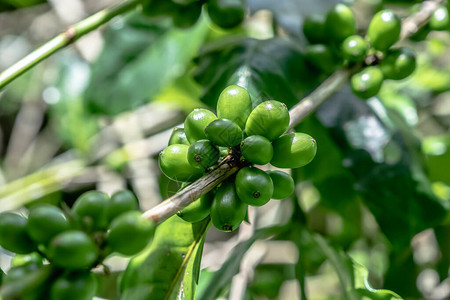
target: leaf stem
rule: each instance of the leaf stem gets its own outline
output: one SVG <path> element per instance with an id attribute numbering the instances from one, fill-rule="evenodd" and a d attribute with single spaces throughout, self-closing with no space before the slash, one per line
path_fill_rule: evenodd
<path id="1" fill-rule="evenodd" d="M 211 190 L 227 178 L 239 170 L 239 167 L 226 159 L 215 169 L 176 194 L 168 198 L 155 207 L 145 212 L 143 216 L 152 219 L 157 224 L 161 223 Z M 350 75 L 358 69 L 358 67 L 350 69 L 345 68 L 338 70 L 329 77 L 310 94 L 298 102 L 290 111 L 290 119 L 289 130 L 297 125 L 316 109 L 332 95 L 340 89 L 348 80 Z M 422 3 L 421 9 L 415 14 L 405 19 L 402 23 L 402 28 L 400 40 L 407 38 L 416 32 L 419 28 L 425 24 L 432 14 L 439 6 L 443 2 L 440 0 L 427 0 Z"/>
<path id="2" fill-rule="evenodd" d="M 78 39 L 83 36 L 109 21 L 113 18 L 132 9 L 138 5 L 143 0 L 129 0 L 114 6 L 102 10 L 83 20 L 78 23 L 71 26 L 64 31 L 11 66 L 5 70 L 0 75 L 0 90 L 12 81 L 43 60 L 61 49 L 71 44 Z"/>

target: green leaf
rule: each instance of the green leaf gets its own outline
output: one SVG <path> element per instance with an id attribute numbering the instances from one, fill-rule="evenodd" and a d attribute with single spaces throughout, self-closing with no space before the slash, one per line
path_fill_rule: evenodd
<path id="1" fill-rule="evenodd" d="M 46 3 L 48 1 L 44 0 L 3 0 L 0 4 L 0 12 L 7 11 L 24 8 L 40 4 Z"/>
<path id="2" fill-rule="evenodd" d="M 123 26 L 119 21 L 111 26 L 106 34 L 104 50 L 93 66 L 91 80 L 85 94 L 85 99 L 91 111 L 98 113 L 114 114 L 133 109 L 149 101 L 165 87 L 178 77 L 184 74 L 190 61 L 197 52 L 208 32 L 208 28 L 205 20 L 200 21 L 193 27 L 189 29 L 178 29 L 170 27 L 170 23 L 154 23 L 150 19 L 135 13 L 125 20 Z"/>
<path id="3" fill-rule="evenodd" d="M 368 280 L 368 270 L 362 265 L 351 259 L 342 249 L 329 245 L 327 241 L 318 234 L 313 234 L 314 238 L 317 243 L 328 259 L 337 274 L 343 290 L 346 299 L 350 300 L 354 299 L 356 300 L 361 299 L 361 296 L 367 297 L 374 300 L 381 300 L 402 299 L 400 296 L 393 292 L 388 290 L 379 290 L 372 288 Z"/>
<path id="4" fill-rule="evenodd" d="M 0 286 L 0 299 L 4 300 L 23 299 L 28 299 L 32 300 L 37 299 L 43 299 L 47 298 L 45 294 L 48 292 L 48 284 L 50 283 L 51 277 L 54 271 L 51 266 L 47 265 L 32 271 L 28 273 L 19 280 L 14 281 L 4 284 Z"/>
<path id="5" fill-rule="evenodd" d="M 355 287 L 357 288 L 357 292 L 362 296 L 368 297 L 374 300 L 384 300 L 399 299 L 403 299 L 399 295 L 389 290 L 383 289 L 374 289 L 370 284 L 368 279 L 369 277 L 369 273 L 366 267 L 352 260 L 354 277 L 355 277 Z"/>
<path id="6" fill-rule="evenodd" d="M 341 164 L 347 168 L 355 180 L 354 186 L 362 197 L 364 201 L 375 217 L 383 232 L 392 244 L 393 248 L 399 250 L 409 247 L 411 238 L 420 231 L 434 226 L 440 223 L 445 215 L 445 209 L 433 194 L 430 183 L 425 175 L 420 154 L 420 143 L 414 135 L 405 130 L 404 120 L 400 117 L 396 118 L 377 101 L 370 101 L 371 107 L 366 103 L 356 98 L 347 87 L 321 106 L 316 115 L 320 122 L 314 125 L 316 130 L 321 127 L 330 135 L 342 154 Z M 312 126 L 298 128 L 308 133 Z M 319 147 L 322 140 L 317 139 Z M 379 116 L 385 116 L 382 120 Z"/>
<path id="7" fill-rule="evenodd" d="M 421 144 L 409 129 L 403 117 L 391 110 L 386 108 L 377 100 L 361 101 L 352 94 L 349 88 L 345 88 L 321 106 L 316 114 L 319 121 L 312 126 L 300 127 L 299 130 L 308 132 L 322 129 L 329 134 L 342 155 L 341 164 L 346 167 L 353 177 L 354 187 L 375 218 L 382 232 L 390 241 L 390 264 L 385 279 L 385 286 L 411 298 L 421 296 L 416 285 L 417 269 L 414 264 L 410 247 L 413 236 L 422 231 L 442 223 L 446 213 L 445 208 L 433 193 L 430 183 L 424 172 L 424 162 L 421 152 Z M 323 190 L 331 186 L 327 185 L 319 187 Z M 316 139 L 320 149 L 321 139 Z"/>
<path id="8" fill-rule="evenodd" d="M 289 106 L 297 103 L 299 98 L 317 82 L 317 78 L 306 67 L 303 55 L 295 43 L 279 38 L 264 40 L 232 37 L 214 42 L 202 48 L 196 61 L 198 66 L 194 74 L 194 79 L 206 88 L 200 100 L 214 108 L 220 93 L 227 85 L 237 84 L 246 88 L 252 97 L 253 107 L 265 100 L 274 99 L 284 102 Z"/>
<path id="9" fill-rule="evenodd" d="M 423 140 L 422 147 L 424 152 L 427 156 L 427 168 L 429 173 L 429 177 L 431 181 L 440 181 L 450 186 L 450 172 L 448 172 L 447 168 L 443 168 L 443 166 L 450 166 L 450 134 L 443 134 L 445 135 L 434 136 L 428 137 Z"/>
<path id="10" fill-rule="evenodd" d="M 281 232 L 287 228 L 283 226 L 278 227 L 274 227 L 259 229 L 248 239 L 239 243 L 239 244 L 235 246 L 229 257 L 221 267 L 220 269 L 212 274 L 207 272 L 207 276 L 199 278 L 201 281 L 205 280 L 207 282 L 202 282 L 201 286 L 201 290 L 199 289 L 196 300 L 215 300 L 217 297 L 231 281 L 232 277 L 238 273 L 241 261 L 244 255 L 250 247 L 256 240 L 268 237 L 269 236 Z"/>
<path id="11" fill-rule="evenodd" d="M 201 256 L 205 237 L 210 224 L 209 219 L 204 221 L 192 224 L 184 221 L 177 216 L 173 216 L 158 227 L 150 247 L 142 253 L 132 259 L 129 264 L 123 276 L 121 284 L 122 295 L 121 300 L 168 299 L 194 299 L 199 272 Z"/>

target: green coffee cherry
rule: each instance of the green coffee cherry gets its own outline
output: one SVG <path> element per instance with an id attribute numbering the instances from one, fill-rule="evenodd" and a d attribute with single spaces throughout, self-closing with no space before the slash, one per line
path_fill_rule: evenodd
<path id="1" fill-rule="evenodd" d="M 193 180 L 199 177 L 203 174 L 202 170 L 195 168 L 190 164 L 187 157 L 188 153 L 189 146 L 185 145 L 171 145 L 166 148 L 160 153 L 158 161 L 161 170 L 165 175 L 173 180 L 178 181 L 184 182 Z"/>
<path id="2" fill-rule="evenodd" d="M 93 273 L 86 271 L 88 272 L 76 272 L 59 277 L 54 281 L 50 289 L 50 300 L 91 300 L 96 295 L 97 285 L 96 280 Z"/>
<path id="3" fill-rule="evenodd" d="M 85 269 L 93 266 L 98 257 L 98 250 L 93 240 L 84 232 L 76 230 L 72 230 L 70 231 L 66 231 L 55 236 L 50 243 L 47 254 L 50 261 L 56 266 L 68 269 Z"/>
<path id="4" fill-rule="evenodd" d="M 235 123 L 229 120 L 225 119 L 217 119 L 209 124 L 205 129 L 205 132 L 208 139 L 214 143 L 219 146 L 227 147 L 231 147 L 236 146 L 240 144 L 243 138 L 243 133 L 240 127 Z"/>
<path id="5" fill-rule="evenodd" d="M 139 203 L 135 195 L 131 191 L 127 190 L 121 190 L 114 193 L 111 197 L 106 209 L 106 213 L 108 222 L 109 223 L 114 219 L 125 212 L 139 210 Z"/>
<path id="6" fill-rule="evenodd" d="M 307 40 L 312 44 L 327 43 L 328 39 L 326 32 L 325 23 L 326 19 L 324 15 L 320 14 L 312 14 L 306 16 L 304 20 L 303 27 L 303 33 Z"/>
<path id="7" fill-rule="evenodd" d="M 198 140 L 206 139 L 205 131 L 204 131 L 206 127 L 213 121 L 217 119 L 216 115 L 212 112 L 206 109 L 194 109 L 186 118 L 184 124 L 184 129 L 188 140 L 191 144 Z"/>
<path id="8" fill-rule="evenodd" d="M 388 50 L 385 57 L 382 61 L 379 66 L 382 72 L 385 79 L 390 79 L 399 80 L 403 79 L 407 77 L 413 73 L 416 67 L 416 58 L 415 54 L 412 49 L 405 47 L 400 48 Z"/>
<path id="9" fill-rule="evenodd" d="M 271 101 L 266 101 L 258 105 L 251 113 L 246 123 L 245 130 L 248 136 L 254 135 L 258 135 L 266 137 L 270 141 L 274 140 L 286 131 L 289 125 L 289 121 L 290 119 L 288 110 L 285 104 L 274 100 L 269 100 Z"/>
<path id="10" fill-rule="evenodd" d="M 388 10 L 383 10 L 375 14 L 370 23 L 368 28 L 367 37 L 370 44 L 375 50 L 385 51 L 398 41 L 400 35 L 401 29 L 401 21 L 399 17 L 395 15 L 394 11 Z"/>
<path id="11" fill-rule="evenodd" d="M 240 146 L 242 155 L 246 160 L 252 163 L 262 165 L 269 163 L 271 161 L 273 154 L 273 148 L 271 142 L 263 136 L 253 135 L 248 137 L 243 140 Z"/>
<path id="12" fill-rule="evenodd" d="M 368 47 L 367 43 L 361 36 L 357 35 L 353 35 L 348 37 L 347 37 L 342 44 L 342 51 L 345 58 L 352 62 L 359 62 L 363 61 L 367 52 Z"/>
<path id="13" fill-rule="evenodd" d="M 70 229 L 71 226 L 69 221 L 66 216 L 61 209 L 52 205 L 48 204 L 41 204 L 31 208 L 28 218 L 27 231 L 31 238 L 37 243 L 48 244 L 53 237 L 62 232 Z"/>
<path id="14" fill-rule="evenodd" d="M 246 89 L 236 85 L 231 85 L 224 89 L 221 93 L 218 99 L 217 106 L 217 114 L 218 118 L 223 119 L 227 119 L 234 122 L 242 129 L 244 129 L 247 120 L 252 110 L 252 104 L 250 96 Z"/>
<path id="15" fill-rule="evenodd" d="M 182 5 L 178 5 L 176 10 L 174 11 L 172 15 L 173 23 L 175 27 L 182 28 L 187 28 L 191 27 L 195 25 L 201 14 L 202 8 L 202 3 L 191 3 L 193 4 Z"/>
<path id="16" fill-rule="evenodd" d="M 283 199 L 288 197 L 293 193 L 295 188 L 295 184 L 293 178 L 288 174 L 282 171 L 276 170 L 268 170 L 270 171 L 266 171 L 272 180 L 274 188 L 272 196 L 272 199 Z"/>
<path id="17" fill-rule="evenodd" d="M 220 152 L 217 146 L 215 146 L 211 141 L 204 139 L 206 140 L 200 140 L 196 142 L 189 146 L 187 157 L 189 162 L 191 166 L 199 169 L 204 170 L 208 168 L 217 163 L 220 157 Z"/>
<path id="18" fill-rule="evenodd" d="M 195 223 L 201 221 L 207 217 L 210 213 L 212 203 L 214 198 L 214 192 L 209 192 L 198 199 L 185 208 L 178 212 L 177 215 L 187 222 Z"/>
<path id="19" fill-rule="evenodd" d="M 190 145 L 189 141 L 187 139 L 186 134 L 183 128 L 179 128 L 178 127 L 174 128 L 169 139 L 168 146 L 176 144 L 179 144 Z"/>
<path id="20" fill-rule="evenodd" d="M 111 224 L 107 237 L 107 243 L 112 251 L 129 256 L 136 254 L 143 250 L 152 237 L 155 229 L 155 225 L 151 220 L 144 218 L 140 212 L 136 211 L 129 211 L 116 218 Z"/>
<path id="21" fill-rule="evenodd" d="M 380 68 L 375 66 L 370 66 L 372 67 L 367 67 L 358 73 L 354 74 L 351 79 L 351 85 L 353 93 L 357 96 L 362 99 L 367 99 L 376 95 L 379 91 L 382 85 L 384 77 L 383 78 L 383 73 Z"/>
<path id="22" fill-rule="evenodd" d="M 350 35 L 354 35 L 356 31 L 356 22 L 352 10 L 347 6 L 343 4 L 337 4 L 329 11 L 326 18 L 325 27 L 329 38 L 337 42 L 341 42 Z"/>
<path id="23" fill-rule="evenodd" d="M 230 29 L 235 27 L 242 23 L 245 13 L 244 8 L 244 4 L 242 0 L 209 0 L 207 4 L 207 11 L 211 21 L 221 27 L 226 29 Z"/>
<path id="24" fill-rule="evenodd" d="M 218 189 L 215 196 L 212 204 L 210 213 L 212 222 L 215 227 L 220 230 L 228 232 L 237 229 L 244 219 L 247 213 L 247 205 L 240 200 L 237 195 L 235 187 L 233 182 L 224 182 Z"/>
<path id="25" fill-rule="evenodd" d="M 442 6 L 435 10 L 431 17 L 429 21 L 429 25 L 432 30 L 450 30 L 450 20 L 448 8 L 444 6 Z"/>
<path id="26" fill-rule="evenodd" d="M 316 44 L 314 45 L 308 45 L 305 50 L 305 57 L 308 62 L 323 72 L 327 73 L 331 73 L 335 70 L 336 66 L 336 60 L 329 46 L 322 44 Z"/>
<path id="27" fill-rule="evenodd" d="M 90 231 L 94 230 L 105 229 L 107 226 L 106 208 L 109 202 L 109 198 L 106 194 L 99 191 L 90 191 L 81 195 L 75 202 L 72 208 L 72 210 L 78 218 L 86 230 Z"/>
<path id="28" fill-rule="evenodd" d="M 27 219 L 21 215 L 16 214 L 11 212 L 0 213 L 0 246 L 9 251 L 19 254 L 27 254 L 33 252 L 36 248 L 36 246 L 28 234 L 26 229 L 27 227 Z"/>
<path id="29" fill-rule="evenodd" d="M 238 196 L 241 201 L 249 205 L 256 206 L 261 206 L 267 203 L 271 199 L 274 187 L 271 179 L 269 175 L 263 171 L 255 167 L 245 167 L 237 172 L 235 181 L 236 191 Z"/>
<path id="30" fill-rule="evenodd" d="M 298 168 L 310 163 L 315 156 L 317 149 L 317 142 L 310 136 L 308 134 L 296 132 L 297 133 L 290 133 L 282 136 L 273 142 L 274 154 L 271 163 L 274 166 L 280 168 Z"/>

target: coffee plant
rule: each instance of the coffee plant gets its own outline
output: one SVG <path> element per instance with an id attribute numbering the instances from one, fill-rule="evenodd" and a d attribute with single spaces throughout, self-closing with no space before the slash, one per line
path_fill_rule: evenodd
<path id="1" fill-rule="evenodd" d="M 448 1 L 355 0 L 351 1 L 323 0 L 164 0 L 84 1 L 8 0 L 0 3 L 0 290 L 0 300 L 39 299 L 62 300 L 119 299 L 129 300 L 210 299 L 250 300 L 269 299 L 450 299 L 450 22 Z M 52 39 L 64 23 L 68 28 Z"/>

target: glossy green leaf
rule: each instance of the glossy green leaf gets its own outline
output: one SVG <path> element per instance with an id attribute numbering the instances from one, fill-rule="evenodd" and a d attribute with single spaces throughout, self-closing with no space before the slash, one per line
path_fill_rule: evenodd
<path id="1" fill-rule="evenodd" d="M 121 284 L 122 300 L 185 299 L 194 299 L 197 283 L 204 240 L 209 226 L 209 220 L 204 221 L 192 224 L 184 221 L 177 216 L 173 216 L 158 227 L 150 247 L 143 252 L 132 259 L 129 264 L 123 276 Z"/>
<path id="2" fill-rule="evenodd" d="M 200 21 L 193 27 L 189 29 L 175 29 L 168 23 L 151 21 L 150 19 L 135 13 L 127 18 L 113 23 L 106 34 L 104 50 L 93 66 L 91 80 L 85 95 L 85 100 L 92 111 L 97 113 L 114 114 L 133 109 L 147 102 L 155 96 L 178 77 L 182 76 L 192 58 L 196 54 L 208 31 L 206 21 Z"/>
<path id="3" fill-rule="evenodd" d="M 198 66 L 193 77 L 206 88 L 200 100 L 211 106 L 215 106 L 219 95 L 226 86 L 236 84 L 246 88 L 251 95 L 253 108 L 264 100 L 274 99 L 285 103 L 289 106 L 295 104 L 306 91 L 310 89 L 317 78 L 307 69 L 303 55 L 294 43 L 280 38 L 276 38 L 265 40 L 232 37 L 215 42 L 203 47 L 196 61 Z"/>

